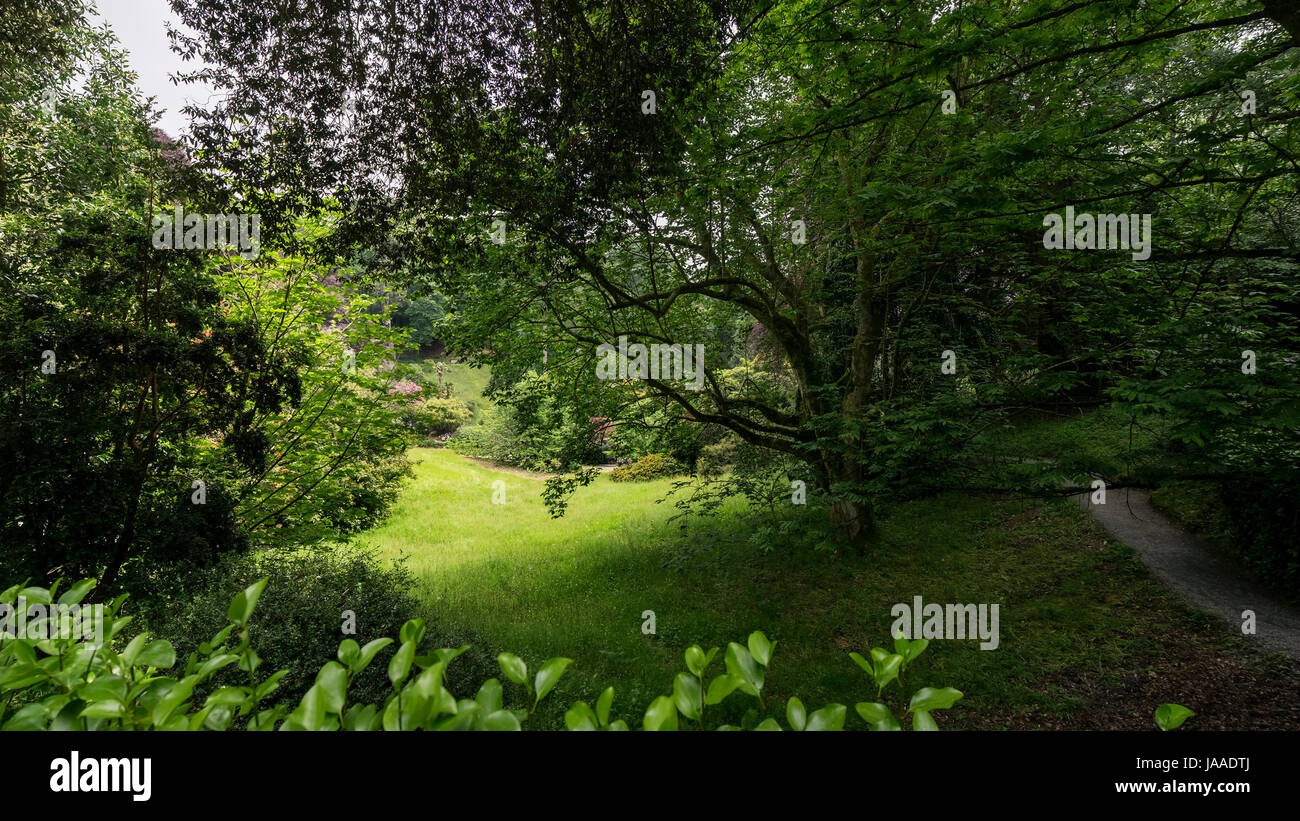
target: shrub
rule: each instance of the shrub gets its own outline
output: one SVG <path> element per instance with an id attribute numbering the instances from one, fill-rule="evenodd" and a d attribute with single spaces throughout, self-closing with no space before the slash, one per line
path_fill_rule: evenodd
<path id="1" fill-rule="evenodd" d="M 401 417 L 402 421 L 417 438 L 423 439 L 455 432 L 472 418 L 473 412 L 464 402 L 453 398 L 428 397 L 415 402 L 408 406 Z"/>
<path id="2" fill-rule="evenodd" d="M 606 459 L 614 461 L 626 460 L 634 461 L 652 453 L 665 453 L 685 465 L 691 466 L 699 455 L 701 447 L 716 433 L 712 426 L 684 420 L 680 410 L 665 407 L 654 401 L 643 401 L 620 412 L 617 421 L 608 422 L 608 431 L 605 437 Z"/>
<path id="3" fill-rule="evenodd" d="M 609 473 L 612 481 L 646 481 L 679 475 L 685 472 L 684 466 L 666 454 L 655 453 L 650 454 L 631 464 L 620 466 Z"/>
<path id="4" fill-rule="evenodd" d="M 258 652 L 270 669 L 285 669 L 287 674 L 279 686 L 283 697 L 297 699 L 310 687 L 322 660 L 332 655 L 342 637 L 343 611 L 355 612 L 355 639 L 363 644 L 379 637 L 395 634 L 404 622 L 420 613 L 420 603 L 411 593 L 418 583 L 402 562 L 387 566 L 365 550 L 348 546 L 335 549 L 313 549 L 245 555 L 227 560 L 213 569 L 193 572 L 181 587 L 185 593 L 169 602 L 145 606 L 142 615 L 151 632 L 171 641 L 183 659 L 224 626 L 224 606 L 234 594 L 263 576 L 272 582 L 250 624 L 259 633 Z M 371 669 L 352 684 L 360 698 L 382 699 L 389 686 L 381 671 Z M 246 681 L 247 675 L 233 669 L 220 671 L 214 678 L 215 685 L 233 685 Z"/>
<path id="5" fill-rule="evenodd" d="M 599 462 L 603 457 L 592 438 L 593 422 L 576 420 L 562 414 L 550 416 L 543 422 L 528 424 L 517 409 L 509 407 L 485 408 L 480 425 L 464 428 L 448 442 L 448 447 L 457 452 L 533 471 L 558 472 L 583 464 Z"/>
<path id="6" fill-rule="evenodd" d="M 731 470 L 738 460 L 739 456 L 739 448 L 745 443 L 733 433 L 729 432 L 717 442 L 704 446 L 696 463 L 696 471 L 703 476 L 718 476 Z"/>
<path id="7" fill-rule="evenodd" d="M 502 675 L 525 692 L 524 702 L 514 709 L 506 707 L 502 683 L 494 677 L 483 682 L 473 699 L 457 699 L 448 687 L 447 666 L 471 648 L 443 648 L 420 654 L 426 631 L 423 619 L 408 620 L 398 631 L 397 648 L 384 666 L 370 666 L 395 640 L 384 636 L 361 645 L 350 637 L 338 643 L 335 660 L 326 661 L 293 711 L 284 703 L 261 706 L 289 675 L 283 669 L 266 676 L 264 663 L 252 645 L 253 618 L 269 580 L 265 577 L 235 594 L 225 611 L 227 623 L 189 655 L 182 678 L 157 674 L 177 665 L 177 653 L 170 641 L 139 634 L 128 641 L 121 635 L 129 620 L 117 617 L 125 597 L 116 598 L 103 609 L 102 638 L 18 636 L 0 645 L 0 730 L 225 730 L 233 727 L 262 730 L 521 730 L 564 674 L 572 660 L 560 657 L 548 659 L 531 677 L 525 660 L 504 651 L 496 659 Z M 706 680 L 706 672 L 721 649 L 692 646 L 683 654 L 687 670 L 676 675 L 670 696 L 659 696 L 644 711 L 640 726 L 646 731 L 677 730 L 680 716 L 704 730 L 707 710 L 738 692 L 756 699 L 739 726 L 717 725 L 718 730 L 783 730 L 779 719 L 770 715 L 765 693 L 776 643 L 756 630 L 745 644 L 728 643 L 720 673 Z M 849 656 L 872 678 L 879 700 L 890 683 L 896 683 L 929 641 L 896 636 L 893 651 L 873 647 L 868 658 L 852 652 Z M 833 703 L 811 712 L 793 695 L 781 711 L 793 731 L 844 730 L 847 706 Z M 564 716 L 570 730 L 628 730 L 628 722 L 611 717 L 614 688 L 605 688 L 592 707 L 576 701 Z M 916 730 L 938 730 L 931 712 L 949 708 L 964 695 L 955 689 L 922 687 L 913 694 L 906 708 Z M 19 600 L 76 607 L 96 582 L 84 579 L 56 598 L 58 583 L 51 589 L 12 587 L 0 594 L 0 603 L 10 605 Z M 898 730 L 903 728 L 888 705 L 880 701 L 857 703 L 856 710 L 870 730 Z M 356 702 L 357 683 L 381 668 L 391 686 L 381 704 Z M 246 673 L 237 683 L 212 689 L 221 673 L 235 668 Z"/>

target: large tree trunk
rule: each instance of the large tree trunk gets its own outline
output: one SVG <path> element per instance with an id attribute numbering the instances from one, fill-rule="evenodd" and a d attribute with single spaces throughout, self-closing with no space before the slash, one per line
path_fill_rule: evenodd
<path id="1" fill-rule="evenodd" d="M 868 502 L 857 502 L 841 499 L 830 506 L 830 521 L 839 539 L 852 547 L 860 555 L 864 555 L 868 544 L 876 533 L 876 527 L 873 506 Z"/>

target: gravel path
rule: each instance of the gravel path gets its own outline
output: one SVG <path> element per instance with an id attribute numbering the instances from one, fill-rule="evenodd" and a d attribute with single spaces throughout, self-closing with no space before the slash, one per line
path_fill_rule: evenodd
<path id="1" fill-rule="evenodd" d="M 1089 492 L 1074 496 L 1091 516 L 1117 539 L 1133 548 L 1152 573 L 1187 601 L 1228 621 L 1236 631 L 1241 629 L 1243 610 L 1253 610 L 1256 617 L 1256 635 L 1243 637 L 1267 650 L 1280 651 L 1300 661 L 1300 608 L 1290 605 L 1246 578 L 1229 562 L 1221 558 L 1202 540 L 1180 529 L 1151 507 L 1147 491 L 1135 489 L 1107 491 L 1105 505 L 1092 505 Z"/>

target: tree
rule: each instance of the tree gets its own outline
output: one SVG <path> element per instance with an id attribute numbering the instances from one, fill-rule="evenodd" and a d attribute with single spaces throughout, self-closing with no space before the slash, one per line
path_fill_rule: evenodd
<path id="1" fill-rule="evenodd" d="M 193 191 L 192 167 L 182 151 L 156 129 L 111 34 L 86 27 L 80 6 L 66 4 L 63 28 L 37 43 L 43 54 L 1 52 L 4 101 L 0 114 L 0 408 L 7 422 L 0 434 L 0 543 L 4 544 L 3 575 L 13 582 L 68 573 L 100 576 L 101 596 L 124 583 L 132 570 L 157 578 L 159 568 L 271 542 L 275 527 L 301 538 L 351 532 L 381 514 L 402 472 L 400 430 L 365 422 L 389 419 L 380 379 L 349 375 L 330 401 L 312 355 L 327 347 L 331 373 L 338 374 L 344 340 L 356 343 L 362 368 L 386 354 L 383 343 L 396 338 L 378 314 L 350 318 L 351 332 L 303 325 L 302 316 L 321 322 L 367 304 L 311 278 L 320 272 L 268 254 L 261 270 L 290 283 L 258 294 L 244 261 L 228 252 L 157 248 L 152 217 L 183 201 L 187 211 L 204 210 Z M 50 98 L 41 92 L 56 81 L 62 91 Z M 26 8 L 37 19 L 51 11 Z"/>
<path id="2" fill-rule="evenodd" d="M 290 15 L 250 28 L 247 3 L 184 0 L 176 6 L 186 20 L 209 25 L 184 45 L 220 67 L 219 77 L 235 91 L 199 132 L 211 163 L 263 190 L 290 181 L 304 201 L 327 190 L 401 237 L 405 270 L 464 301 L 449 335 L 462 350 L 492 350 L 495 371 L 521 375 L 543 350 L 585 414 L 613 418 L 607 407 L 657 397 L 692 421 L 720 425 L 754 445 L 798 456 L 814 468 L 840 535 L 858 545 L 871 536 L 875 499 L 970 472 L 968 443 L 1017 408 L 1091 384 L 1094 393 L 1111 385 L 1105 371 L 1154 380 L 1145 352 L 1172 339 L 1143 323 L 1150 312 L 1204 315 L 1208 282 L 1233 270 L 1248 291 L 1260 279 L 1223 260 L 1275 260 L 1290 272 L 1295 264 L 1295 17 L 1280 4 L 1116 0 L 1074 4 L 894 2 L 870 8 L 830 4 L 715 5 L 496 3 L 479 6 L 325 2 L 317 25 L 332 47 L 313 50 Z M 624 336 L 643 343 L 713 341 L 705 389 L 695 394 L 663 378 L 612 387 L 593 378 L 596 347 Z M 1155 214 L 1161 237 L 1149 257 L 1061 253 L 1043 246 L 1044 217 L 1069 206 L 1109 214 Z M 735 361 L 740 339 L 757 326 L 772 340 L 788 390 L 728 387 L 712 376 Z M 271 174 L 285 155 L 331 161 L 291 175 Z M 347 90 L 363 101 L 346 129 L 331 126 Z M 1243 89 L 1264 105 L 1242 116 Z M 1229 327 L 1251 322 L 1251 314 L 1234 310 Z"/>

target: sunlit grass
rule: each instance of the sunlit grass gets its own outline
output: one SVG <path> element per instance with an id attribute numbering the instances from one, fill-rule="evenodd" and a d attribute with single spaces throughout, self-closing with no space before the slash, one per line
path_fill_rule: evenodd
<path id="1" fill-rule="evenodd" d="M 865 558 L 812 548 L 814 540 L 798 538 L 765 551 L 750 538 L 754 521 L 736 506 L 680 535 L 669 503 L 655 505 L 671 482 L 613 483 L 605 476 L 573 497 L 566 517 L 552 521 L 539 498 L 541 480 L 486 468 L 445 450 L 415 450 L 416 471 L 389 523 L 364 537 L 387 557 L 403 555 L 423 583 L 432 624 L 452 641 L 471 641 L 492 654 L 508 648 L 534 665 L 556 654 L 576 659 L 551 708 L 538 716 L 543 725 L 556 726 L 568 702 L 594 699 L 603 685 L 616 686 L 616 713 L 635 724 L 647 702 L 669 691 L 684 649 L 692 643 L 723 646 L 759 628 L 778 643 L 770 686 L 776 699 L 798 694 L 807 704 L 851 703 L 875 695 L 847 653 L 887 644 L 891 606 L 920 594 L 927 603 L 1000 603 L 1001 648 L 982 652 L 975 641 L 935 641 L 909 676 L 908 693 L 920 686 L 956 686 L 968 695 L 947 720 L 954 726 L 980 726 L 980 712 L 991 708 L 1069 710 L 1079 706 L 1052 685 L 1053 678 L 1112 677 L 1160 651 L 1154 637 L 1188 621 L 1124 549 L 1108 545 L 1078 507 L 1067 501 L 1042 504 L 952 496 L 901 505 L 882 523 L 882 542 Z M 642 612 L 655 611 L 656 635 L 642 633 Z M 505 482 L 506 503 L 492 504 L 494 481 Z"/>

